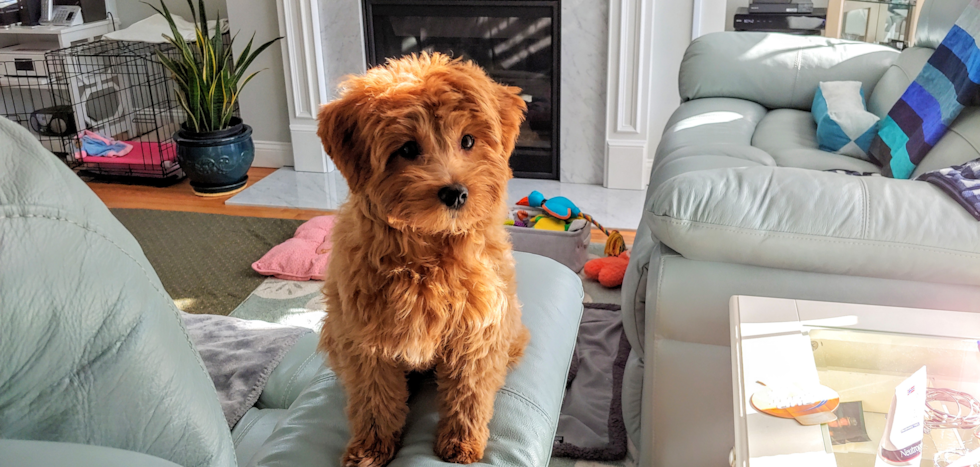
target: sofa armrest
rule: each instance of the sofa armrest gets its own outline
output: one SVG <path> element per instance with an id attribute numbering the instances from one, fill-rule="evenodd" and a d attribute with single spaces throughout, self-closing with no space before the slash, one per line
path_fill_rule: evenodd
<path id="1" fill-rule="evenodd" d="M 865 96 L 870 97 L 872 90 L 887 69 L 897 59 L 899 52 L 884 46 L 812 36 L 800 36 L 771 33 L 739 32 L 720 32 L 703 36 L 693 41 L 686 51 L 680 69 L 679 80 L 681 97 L 684 101 L 710 97 L 726 97 L 750 100 L 769 108 L 794 108 L 809 111 L 819 81 L 853 80 L 862 82 Z"/>
<path id="2" fill-rule="evenodd" d="M 653 194 L 643 218 L 657 239 L 687 258 L 812 272 L 954 284 L 980 285 L 980 225 L 960 206 L 938 188 L 926 182 L 875 177 L 859 177 L 803 169 L 760 166 L 736 169 L 714 169 L 683 174 L 666 181 Z"/>
<path id="3" fill-rule="evenodd" d="M 0 463 L 5 467 L 63 466 L 82 467 L 127 467 L 131 466 L 152 467 L 179 467 L 178 464 L 156 457 L 136 452 L 100 446 L 59 442 L 43 441 L 0 439 Z"/>

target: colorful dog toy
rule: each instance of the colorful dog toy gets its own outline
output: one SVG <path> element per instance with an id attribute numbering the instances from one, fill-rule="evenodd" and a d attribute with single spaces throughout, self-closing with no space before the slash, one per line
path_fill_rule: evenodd
<path id="1" fill-rule="evenodd" d="M 533 207 L 539 207 L 548 214 L 558 219 L 565 221 L 579 217 L 584 218 L 607 236 L 604 252 L 607 256 L 617 256 L 626 251 L 625 241 L 620 233 L 615 230 L 607 230 L 591 216 L 582 212 L 573 202 L 564 197 L 545 198 L 543 194 L 535 190 L 526 197 L 518 201 L 517 205 Z"/>
<path id="2" fill-rule="evenodd" d="M 541 208 L 545 212 L 553 217 L 563 220 L 567 220 L 577 217 L 581 212 L 579 208 L 572 202 L 566 198 L 561 196 L 547 199 L 538 191 L 533 191 L 530 195 L 517 202 L 518 205 Z"/>
<path id="3" fill-rule="evenodd" d="M 534 228 L 541 230 L 561 231 L 563 232 L 567 230 L 567 225 L 564 221 L 543 215 L 535 217 L 533 220 Z"/>

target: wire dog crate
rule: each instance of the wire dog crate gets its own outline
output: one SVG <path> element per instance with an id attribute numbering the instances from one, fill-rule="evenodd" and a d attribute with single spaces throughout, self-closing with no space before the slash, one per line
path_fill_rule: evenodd
<path id="1" fill-rule="evenodd" d="M 71 110 L 58 104 L 69 97 L 65 96 L 58 97 L 64 90 L 51 87 L 44 57 L 49 48 L 43 44 L 17 46 L 18 56 L 0 61 L 0 115 L 29 129 L 40 141 L 43 146 L 68 162 L 68 156 L 74 152 L 66 138 L 76 131 L 74 121 L 65 117 Z"/>
<path id="2" fill-rule="evenodd" d="M 160 62 L 157 53 L 176 59 L 180 58 L 178 50 L 168 43 L 157 44 L 138 42 L 102 40 L 49 51 L 43 46 L 19 45 L 23 58 L 0 63 L 0 115 L 29 128 L 45 147 L 64 160 L 69 166 L 93 175 L 161 179 L 178 179 L 185 176 L 177 161 L 173 135 L 187 117 L 177 98 L 177 89 L 167 69 Z M 226 33 L 222 36 L 226 46 L 230 45 L 230 36 Z M 237 102 L 233 113 L 240 117 Z"/>
<path id="3" fill-rule="evenodd" d="M 168 44 L 101 40 L 49 52 L 45 56 L 50 88 L 55 104 L 47 116 L 33 120 L 67 121 L 61 126 L 74 127 L 65 137 L 64 145 L 72 150 L 65 156 L 68 164 L 97 175 L 150 178 L 182 178 L 183 174 L 176 160 L 176 147 L 171 137 L 185 119 L 185 114 L 176 97 L 176 88 L 167 69 L 160 63 L 157 52 L 176 57 L 177 51 Z M 104 151 L 111 147 L 109 154 L 90 151 L 92 147 Z"/>

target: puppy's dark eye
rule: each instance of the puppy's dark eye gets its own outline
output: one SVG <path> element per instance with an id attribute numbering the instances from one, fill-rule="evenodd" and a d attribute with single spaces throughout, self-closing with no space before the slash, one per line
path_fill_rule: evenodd
<path id="1" fill-rule="evenodd" d="M 469 150 L 474 146 L 475 142 L 475 138 L 471 135 L 467 134 L 468 135 L 464 135 L 461 141 L 461 147 L 465 150 Z"/>
<path id="2" fill-rule="evenodd" d="M 398 149 L 392 153 L 392 156 L 398 156 L 408 160 L 416 160 L 420 154 L 421 150 L 418 144 L 414 141 L 410 141 L 405 143 Z"/>

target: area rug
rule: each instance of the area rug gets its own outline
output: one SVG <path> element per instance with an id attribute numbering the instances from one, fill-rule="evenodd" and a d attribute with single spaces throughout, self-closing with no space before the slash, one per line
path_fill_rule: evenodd
<path id="1" fill-rule="evenodd" d="M 320 291 L 324 282 L 318 281 L 292 281 L 273 278 L 264 280 L 230 315 L 244 319 L 257 319 L 282 324 L 308 327 L 319 331 L 318 322 L 322 318 L 325 308 Z M 604 288 L 596 282 L 585 277 L 583 273 L 579 273 L 585 293 L 584 303 L 599 303 L 614 304 L 621 302 L 621 288 Z M 590 258 L 602 257 L 604 244 L 591 243 L 588 250 Z"/>
<path id="2" fill-rule="evenodd" d="M 291 237 L 303 220 L 273 219 L 183 212 L 134 209 L 111 209 L 112 213 L 136 238 L 167 291 L 181 310 L 191 313 L 227 315 L 246 299 L 266 278 L 251 270 L 251 264 L 274 246 Z"/>

